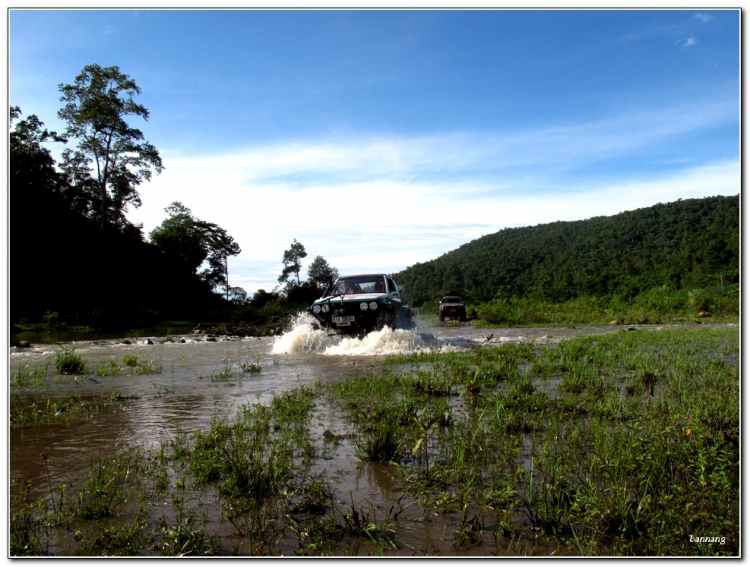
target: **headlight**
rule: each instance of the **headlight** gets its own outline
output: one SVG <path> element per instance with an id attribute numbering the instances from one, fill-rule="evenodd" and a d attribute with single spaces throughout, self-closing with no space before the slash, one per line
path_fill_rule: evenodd
<path id="1" fill-rule="evenodd" d="M 328 304 L 324 304 L 322 307 L 323 314 L 324 313 L 328 313 L 329 309 L 329 308 Z"/>
<path id="2" fill-rule="evenodd" d="M 318 313 L 320 313 L 321 309 L 322 308 L 318 305 L 314 305 L 313 308 L 313 312 L 317 314 Z"/>
<path id="3" fill-rule="evenodd" d="M 364 302 L 360 303 L 360 308 L 362 311 L 366 311 L 368 309 L 368 305 L 367 302 Z"/>
<path id="4" fill-rule="evenodd" d="M 369 308 L 372 310 L 376 310 L 377 308 L 377 303 L 374 301 L 369 303 Z"/>

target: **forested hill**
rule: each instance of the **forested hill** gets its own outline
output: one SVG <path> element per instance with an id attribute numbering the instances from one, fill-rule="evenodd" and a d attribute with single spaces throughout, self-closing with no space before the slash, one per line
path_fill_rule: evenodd
<path id="1" fill-rule="evenodd" d="M 534 295 L 559 302 L 583 295 L 619 294 L 633 296 L 652 287 L 667 284 L 675 289 L 719 286 L 721 276 L 725 283 L 737 282 L 739 277 L 739 196 L 683 200 L 608 216 L 572 222 L 558 222 L 528 227 L 505 229 L 470 242 L 431 261 L 410 266 L 395 276 L 415 304 L 425 300 L 433 300 L 448 290 L 456 290 L 475 301 L 486 301 L 496 297 L 520 297 Z"/>

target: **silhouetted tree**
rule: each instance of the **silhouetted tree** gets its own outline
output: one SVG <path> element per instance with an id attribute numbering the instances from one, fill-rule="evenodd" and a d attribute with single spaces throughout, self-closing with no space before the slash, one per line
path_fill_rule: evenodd
<path id="1" fill-rule="evenodd" d="M 293 273 L 296 277 L 296 285 L 300 286 L 300 279 L 299 274 L 302 267 L 301 260 L 307 256 L 307 254 L 303 245 L 294 239 L 294 240 L 289 249 L 284 252 L 282 260 L 284 267 L 281 275 L 278 279 L 279 283 L 289 282 L 290 277 Z"/>
<path id="2" fill-rule="evenodd" d="M 170 215 L 149 234 L 151 242 L 166 252 L 180 258 L 184 266 L 194 274 L 205 262 L 208 266 L 200 272 L 201 278 L 215 288 L 224 288 L 225 296 L 229 301 L 230 289 L 228 281 L 228 257 L 238 255 L 242 250 L 225 229 L 215 224 L 195 218 L 190 209 L 178 202 L 174 202 L 164 210 Z"/>
<path id="3" fill-rule="evenodd" d="M 321 256 L 317 256 L 310 265 L 308 269 L 308 280 L 322 290 L 326 287 L 327 278 L 331 277 L 335 279 L 338 278 L 339 274 L 338 270 L 330 266 L 328 262 Z"/>
<path id="4" fill-rule="evenodd" d="M 133 96 L 141 93 L 141 89 L 128 75 L 122 74 L 117 66 L 103 68 L 94 64 L 85 66 L 73 84 L 60 84 L 59 89 L 63 94 L 61 99 L 65 104 L 57 115 L 68 124 L 66 132 L 67 136 L 78 140 L 77 153 L 69 154 L 63 163 L 72 169 L 66 175 L 84 190 L 93 184 L 97 188 L 100 223 L 102 231 L 106 222 L 116 225 L 125 225 L 124 210 L 129 204 L 139 208 L 141 202 L 136 188 L 145 180 L 151 180 L 152 171 L 160 173 L 163 167 L 159 153 L 156 148 L 144 139 L 143 133 L 126 122 L 127 116 L 139 116 L 147 121 L 149 113 L 145 107 L 133 101 Z M 89 181 L 84 175 L 85 169 L 93 170 L 94 174 Z"/>

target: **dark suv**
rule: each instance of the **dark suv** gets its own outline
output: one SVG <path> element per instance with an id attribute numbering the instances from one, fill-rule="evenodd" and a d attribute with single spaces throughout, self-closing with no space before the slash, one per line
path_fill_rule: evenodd
<path id="1" fill-rule="evenodd" d="M 440 321 L 444 321 L 446 317 L 457 318 L 462 321 L 466 321 L 466 309 L 464 303 L 459 295 L 454 292 L 447 292 L 440 302 L 439 313 Z"/>
<path id="2" fill-rule="evenodd" d="M 310 310 L 321 326 L 336 334 L 355 334 L 362 335 L 374 330 L 380 330 L 385 326 L 407 328 L 413 328 L 412 312 L 402 299 L 403 286 L 398 286 L 390 275 L 384 274 L 367 274 L 340 277 L 335 283 L 331 281 L 322 297 L 314 302 Z"/>

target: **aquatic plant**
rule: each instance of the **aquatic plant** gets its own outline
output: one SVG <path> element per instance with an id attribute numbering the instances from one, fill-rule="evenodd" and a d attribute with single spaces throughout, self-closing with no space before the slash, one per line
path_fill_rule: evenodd
<path id="1" fill-rule="evenodd" d="M 49 362 L 45 362 L 45 364 L 40 366 L 36 364 L 30 369 L 28 364 L 23 366 L 19 363 L 15 372 L 11 372 L 10 379 L 11 386 L 21 388 L 25 388 L 30 385 L 37 387 L 42 383 L 43 377 L 47 370 Z"/>
<path id="2" fill-rule="evenodd" d="M 74 353 L 74 348 L 70 350 L 63 348 L 56 353 L 56 368 L 59 373 L 65 375 L 76 375 L 83 374 L 85 370 L 85 363 L 81 357 Z"/>
<path id="3" fill-rule="evenodd" d="M 225 381 L 229 380 L 234 374 L 232 362 L 225 358 L 221 365 L 221 368 L 213 372 L 211 376 L 211 382 Z"/>

